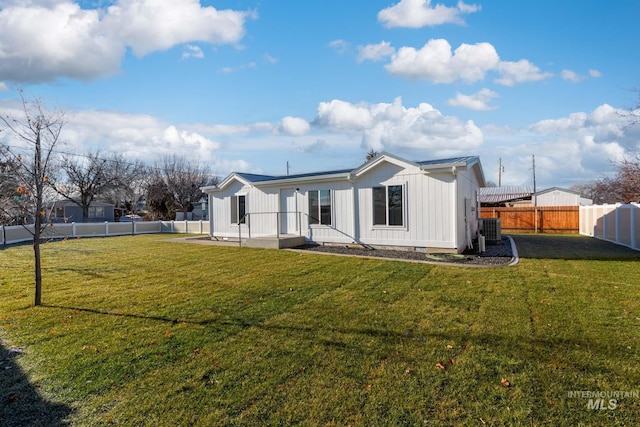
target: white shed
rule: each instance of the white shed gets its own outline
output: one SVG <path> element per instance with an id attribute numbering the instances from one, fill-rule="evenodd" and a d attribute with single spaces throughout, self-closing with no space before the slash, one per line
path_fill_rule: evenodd
<path id="1" fill-rule="evenodd" d="M 593 204 L 593 200 L 581 196 L 580 193 L 566 189 L 557 187 L 553 187 L 536 193 L 531 197 L 535 197 L 535 199 L 537 206 L 589 206 Z"/>
<path id="2" fill-rule="evenodd" d="M 300 235 L 308 242 L 323 244 L 361 244 L 376 247 L 402 247 L 416 250 L 462 252 L 477 233 L 478 206 L 477 199 L 478 188 L 486 185 L 479 158 L 475 156 L 414 162 L 387 153 L 383 153 L 355 169 L 329 171 L 287 176 L 271 176 L 242 173 L 232 173 L 217 186 L 206 187 L 202 189 L 209 197 L 210 234 L 212 238 L 237 239 L 287 235 Z"/>

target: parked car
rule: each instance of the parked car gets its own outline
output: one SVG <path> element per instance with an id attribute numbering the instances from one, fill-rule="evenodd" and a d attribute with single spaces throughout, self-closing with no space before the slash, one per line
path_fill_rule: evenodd
<path id="1" fill-rule="evenodd" d="M 129 215 L 125 215 L 121 217 L 120 217 L 119 221 L 122 222 L 135 222 L 142 221 L 142 217 L 139 215 L 135 214 L 131 214 Z"/>

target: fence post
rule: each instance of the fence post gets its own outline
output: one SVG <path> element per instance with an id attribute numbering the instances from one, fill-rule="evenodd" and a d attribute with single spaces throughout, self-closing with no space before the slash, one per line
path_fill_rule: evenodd
<path id="1" fill-rule="evenodd" d="M 2 242 L 3 246 L 6 246 L 6 234 L 5 225 L 2 225 Z"/>
<path id="2" fill-rule="evenodd" d="M 188 230 L 188 220 L 186 219 L 184 220 L 185 226 L 185 232 L 187 235 L 189 231 Z"/>
<path id="3" fill-rule="evenodd" d="M 632 204 L 630 204 L 630 221 L 631 247 L 637 251 L 638 247 L 636 239 L 635 220 L 637 208 Z"/>
<path id="4" fill-rule="evenodd" d="M 109 237 L 109 225 L 108 221 L 105 221 L 105 236 Z"/>
<path id="5" fill-rule="evenodd" d="M 74 222 L 72 222 L 72 237 L 77 237 L 77 230 L 76 223 Z"/>

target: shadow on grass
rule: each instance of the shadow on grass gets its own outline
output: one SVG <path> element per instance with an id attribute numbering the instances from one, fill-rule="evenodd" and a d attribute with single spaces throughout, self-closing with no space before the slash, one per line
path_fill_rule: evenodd
<path id="1" fill-rule="evenodd" d="M 204 326 L 215 330 L 216 334 L 210 336 L 211 342 L 220 341 L 249 328 L 254 328 L 270 333 L 281 332 L 290 338 L 297 337 L 302 341 L 313 340 L 324 346 L 349 351 L 363 352 L 359 345 L 342 341 L 334 336 L 351 335 L 386 340 L 390 343 L 397 343 L 404 340 L 416 340 L 425 343 L 434 338 L 445 342 L 458 341 L 467 345 L 479 346 L 502 352 L 516 359 L 532 359 L 541 363 L 549 363 L 568 351 L 578 349 L 586 350 L 602 358 L 610 358 L 611 349 L 609 345 L 603 345 L 582 337 L 553 337 L 539 336 L 517 339 L 506 334 L 482 333 L 471 333 L 467 329 L 456 336 L 446 332 L 416 332 L 410 329 L 405 331 L 366 327 L 337 327 L 325 338 L 321 337 L 324 328 L 296 325 L 265 324 L 265 319 L 242 319 L 236 318 L 196 320 L 171 318 L 128 313 L 119 313 L 87 308 L 47 305 L 43 306 L 55 309 L 72 310 L 102 315 L 166 322 L 174 325 L 180 323 Z M 574 360 L 565 362 L 581 372 L 591 371 L 610 376 L 615 373 L 602 365 L 597 358 L 590 357 L 583 360 Z M 388 348 L 382 346 L 379 358 L 386 358 Z"/>
<path id="2" fill-rule="evenodd" d="M 16 358 L 20 357 L 20 353 L 6 349 L 0 341 L 0 423 L 3 427 L 34 426 L 49 426 L 53 427 L 70 425 L 64 420 L 73 412 L 71 408 L 62 404 L 50 402 L 43 398 L 38 392 L 36 386 L 30 383 L 27 376 L 16 363 Z"/>
<path id="3" fill-rule="evenodd" d="M 640 261 L 640 251 L 636 251 L 624 246 L 586 236 L 572 235 L 530 234 L 510 234 L 515 242 L 520 258 L 580 260 L 606 260 L 629 261 Z"/>

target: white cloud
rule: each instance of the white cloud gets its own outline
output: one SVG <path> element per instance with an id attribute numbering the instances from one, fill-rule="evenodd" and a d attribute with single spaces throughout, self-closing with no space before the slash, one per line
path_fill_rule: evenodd
<path id="1" fill-rule="evenodd" d="M 339 100 L 320 103 L 315 123 L 320 127 L 339 132 L 358 132 L 362 134 L 362 147 L 378 151 L 387 150 L 425 150 L 435 155 L 445 155 L 464 152 L 481 146 L 483 142 L 482 131 L 471 121 L 463 121 L 455 117 L 445 116 L 429 104 L 423 103 L 414 108 L 403 107 L 401 98 L 396 98 L 393 103 L 365 104 L 353 104 Z"/>
<path id="2" fill-rule="evenodd" d="M 589 69 L 589 75 L 594 78 L 598 78 L 602 76 L 602 74 L 599 70 L 593 69 Z"/>
<path id="3" fill-rule="evenodd" d="M 494 46 L 486 42 L 471 45 L 462 43 L 454 52 L 448 41 L 444 39 L 431 39 L 422 48 L 404 47 L 399 48 L 385 67 L 390 74 L 411 79 L 423 79 L 440 84 L 461 81 L 467 83 L 474 83 L 485 79 L 489 72 L 499 73 L 500 77 L 493 80 L 499 84 L 510 86 L 520 83 L 543 80 L 552 77 L 551 73 L 543 72 L 536 66 L 524 58 L 516 62 L 501 61 L 499 56 Z"/>
<path id="4" fill-rule="evenodd" d="M 495 48 L 490 43 L 480 43 L 472 45 L 462 44 L 452 53 L 451 46 L 447 40 L 441 39 L 431 39 L 420 50 L 410 47 L 401 47 L 385 67 L 390 74 L 408 78 L 430 80 L 436 83 L 451 83 L 460 80 L 471 83 L 484 79 L 487 72 L 498 67 L 500 60 Z"/>
<path id="5" fill-rule="evenodd" d="M 88 80 L 110 75 L 117 72 L 127 47 L 131 47 L 136 55 L 141 56 L 160 50 L 165 50 L 178 45 L 196 41 L 213 44 L 236 44 L 245 34 L 244 24 L 246 20 L 255 17 L 255 13 L 229 10 L 218 10 L 212 7 L 202 7 L 198 0 L 174 0 L 170 2 L 160 2 L 156 0 L 116 0 L 113 5 L 105 9 L 82 9 L 78 3 L 71 0 L 51 0 L 36 2 L 4 2 L 0 12 L 0 79 L 13 82 L 43 82 L 52 81 L 60 77 Z"/>
<path id="6" fill-rule="evenodd" d="M 265 54 L 264 57 L 270 64 L 275 64 L 279 61 L 278 58 L 272 56 L 268 54 Z"/>
<path id="7" fill-rule="evenodd" d="M 6 83 L 0 81 L 0 92 L 8 92 L 10 90 Z"/>
<path id="8" fill-rule="evenodd" d="M 283 118 L 280 123 L 279 130 L 284 133 L 294 136 L 300 136 L 304 135 L 309 132 L 310 128 L 309 122 L 302 118 L 292 117 L 288 116 Z"/>
<path id="9" fill-rule="evenodd" d="M 182 55 L 182 59 L 186 59 L 193 58 L 201 59 L 204 58 L 204 54 L 202 50 L 199 46 L 193 45 L 188 45 L 184 47 Z"/>
<path id="10" fill-rule="evenodd" d="M 114 73 L 118 70 L 124 51 L 124 46 L 122 41 L 104 34 L 101 27 L 100 15 L 97 10 L 82 10 L 78 4 L 66 1 L 50 5 L 50 7 L 30 5 L 11 5 L 0 10 L 0 79 L 16 82 L 50 81 L 59 76 L 81 79 L 89 79 Z"/>
<path id="11" fill-rule="evenodd" d="M 295 152 L 302 153 L 314 153 L 326 150 L 330 147 L 325 140 L 319 139 L 314 142 L 309 144 L 297 146 L 294 150 Z"/>
<path id="12" fill-rule="evenodd" d="M 221 68 L 220 71 L 227 74 L 236 72 L 247 69 L 251 69 L 256 68 L 257 64 L 254 62 L 250 62 L 248 63 L 239 65 L 234 67 L 230 66 L 224 67 Z"/>
<path id="13" fill-rule="evenodd" d="M 333 100 L 329 102 L 321 102 L 318 107 L 316 121 L 322 126 L 337 130 L 356 131 L 361 131 L 370 128 L 373 124 L 373 118 L 369 106 L 365 104 L 356 105 L 345 101 L 337 100 Z"/>
<path id="14" fill-rule="evenodd" d="M 433 7 L 430 0 L 401 0 L 399 3 L 384 9 L 378 13 L 378 21 L 388 28 L 397 27 L 401 27 L 418 28 L 426 26 L 434 26 L 448 23 L 459 24 L 465 24 L 461 15 L 473 13 L 480 10 L 480 6 L 466 4 L 460 0 L 456 7 L 448 7 L 441 4 L 437 4 Z"/>
<path id="15" fill-rule="evenodd" d="M 218 10 L 211 6 L 202 7 L 199 0 L 173 0 L 169 2 L 160 2 L 156 0 L 119 0 L 112 6 L 108 7 L 103 23 L 105 29 L 132 48 L 135 55 L 142 56 L 155 51 L 168 49 L 178 44 L 194 41 L 199 41 L 214 44 L 230 44 L 238 42 L 244 35 L 245 31 L 244 26 L 246 19 L 254 17 L 254 13 L 229 10 Z"/>
<path id="16" fill-rule="evenodd" d="M 447 104 L 452 106 L 470 109 L 477 111 L 486 111 L 495 110 L 497 107 L 489 105 L 491 101 L 499 96 L 497 93 L 485 88 L 475 94 L 469 95 L 465 95 L 458 92 L 455 98 L 447 100 Z"/>
<path id="17" fill-rule="evenodd" d="M 395 48 L 393 48 L 389 42 L 383 42 L 376 44 L 371 44 L 357 47 L 359 51 L 357 61 L 360 63 L 366 60 L 374 61 L 379 61 L 387 58 L 391 56 L 395 53 Z"/>
<path id="18" fill-rule="evenodd" d="M 553 76 L 552 73 L 543 72 L 536 66 L 524 58 L 516 62 L 504 61 L 499 64 L 498 69 L 501 75 L 501 77 L 495 80 L 496 83 L 507 86 L 513 86 L 519 83 L 538 81 L 547 79 Z"/>
<path id="19" fill-rule="evenodd" d="M 586 77 L 579 74 L 578 73 L 568 69 L 563 69 L 561 73 L 561 77 L 565 80 L 575 83 L 577 83 L 583 81 Z"/>
<path id="20" fill-rule="evenodd" d="M 335 50 L 339 53 L 342 54 L 349 50 L 350 44 L 346 41 L 341 39 L 337 39 L 328 43 L 328 46 Z"/>
<path id="21" fill-rule="evenodd" d="M 625 115 L 628 111 L 615 108 L 607 104 L 603 104 L 595 109 L 590 113 L 581 112 L 573 113 L 561 118 L 544 120 L 531 125 L 529 129 L 539 142 L 541 148 L 538 152 L 549 158 L 553 159 L 554 169 L 558 179 L 576 179 L 584 181 L 601 177 L 604 172 L 612 169 L 613 162 L 620 160 L 626 155 L 634 154 L 640 147 L 640 129 L 629 127 Z M 565 160 L 570 156 L 570 161 Z"/>

